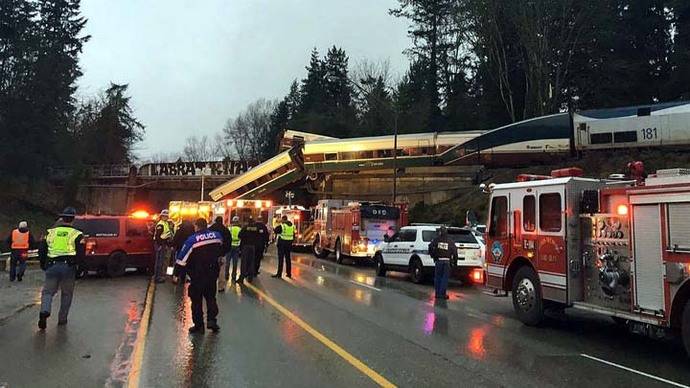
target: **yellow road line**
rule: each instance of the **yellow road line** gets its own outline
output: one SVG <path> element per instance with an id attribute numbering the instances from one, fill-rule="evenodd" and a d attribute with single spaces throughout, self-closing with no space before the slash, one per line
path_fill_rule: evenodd
<path id="1" fill-rule="evenodd" d="M 152 279 L 148 286 L 144 309 L 138 330 L 132 357 L 132 362 L 127 381 L 127 388 L 138 388 L 140 381 L 140 373 L 142 365 L 145 347 L 145 343 L 149 325 L 153 300 L 156 284 Z"/>
<path id="2" fill-rule="evenodd" d="M 311 326 L 258 288 L 251 284 L 247 283 L 246 286 L 261 297 L 279 311 L 290 319 L 315 338 L 333 351 L 361 372 L 370 378 L 381 387 L 396 387 L 394 384 L 370 368 L 361 361 Z"/>

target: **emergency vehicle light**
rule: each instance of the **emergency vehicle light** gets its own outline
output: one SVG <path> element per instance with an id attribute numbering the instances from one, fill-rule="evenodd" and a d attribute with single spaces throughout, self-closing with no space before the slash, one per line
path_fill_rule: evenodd
<path id="1" fill-rule="evenodd" d="M 475 283 L 480 284 L 484 283 L 484 277 L 483 275 L 484 273 L 482 269 L 474 269 L 471 274 L 472 280 Z"/>
<path id="2" fill-rule="evenodd" d="M 238 200 L 237 203 L 237 207 L 243 207 L 244 205 L 244 201 L 240 200 Z"/>
<path id="3" fill-rule="evenodd" d="M 261 208 L 262 206 L 262 202 L 260 201 L 256 201 L 255 203 L 255 207 L 257 208 Z"/>
<path id="4" fill-rule="evenodd" d="M 270 201 L 266 201 L 265 203 L 267 208 L 270 208 L 272 206 L 272 202 Z"/>
<path id="5" fill-rule="evenodd" d="M 230 207 L 234 206 L 233 205 L 233 200 L 228 200 L 227 202 L 227 206 Z"/>
<path id="6" fill-rule="evenodd" d="M 628 206 L 624 204 L 620 204 L 622 205 L 618 205 L 616 211 L 619 216 L 624 216 L 628 215 Z"/>
<path id="7" fill-rule="evenodd" d="M 180 211 L 180 207 L 178 206 L 171 206 L 173 207 L 169 207 L 171 208 L 169 209 L 171 213 L 176 213 Z"/>
<path id="8" fill-rule="evenodd" d="M 148 212 L 144 210 L 139 210 L 135 211 L 129 215 L 133 218 L 142 219 L 150 218 L 148 217 L 150 216 Z"/>

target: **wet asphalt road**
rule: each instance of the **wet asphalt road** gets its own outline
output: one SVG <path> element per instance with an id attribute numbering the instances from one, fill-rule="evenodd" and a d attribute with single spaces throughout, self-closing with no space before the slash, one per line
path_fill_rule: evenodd
<path id="1" fill-rule="evenodd" d="M 432 285 L 414 285 L 402 274 L 391 273 L 385 278 L 375 278 L 373 268 L 339 264 L 305 255 L 295 255 L 292 281 L 269 278 L 275 269 L 274 258 L 268 257 L 254 286 L 294 315 L 290 318 L 249 287 L 237 287 L 218 295 L 221 333 L 189 336 L 186 331 L 191 324 L 189 301 L 183 289 L 168 283 L 156 288 L 149 329 L 145 338 L 139 387 L 315 386 L 344 387 L 376 385 L 372 379 L 295 322 L 295 316 L 391 383 L 400 386 L 570 386 L 649 387 L 673 385 L 636 373 L 642 372 L 679 384 L 690 385 L 690 372 L 682 347 L 674 341 L 651 340 L 626 332 L 604 317 L 570 311 L 564 316 L 553 317 L 541 328 L 526 327 L 515 319 L 509 298 L 499 298 L 484 294 L 479 289 L 453 285 L 449 302 L 434 303 Z M 137 319 L 146 291 L 146 278 L 133 276 L 122 279 L 95 279 L 81 282 L 68 328 L 58 329 L 51 325 L 45 334 L 35 333 L 35 308 L 25 311 L 0 326 L 0 382 L 7 381 L 12 386 L 74 386 L 78 381 L 82 386 L 118 385 L 126 372 Z M 632 370 L 620 369 L 602 361 L 617 363 Z"/>

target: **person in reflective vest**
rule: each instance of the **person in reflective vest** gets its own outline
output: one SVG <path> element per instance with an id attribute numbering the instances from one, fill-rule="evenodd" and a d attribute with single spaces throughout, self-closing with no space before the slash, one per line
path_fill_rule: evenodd
<path id="1" fill-rule="evenodd" d="M 291 278 L 291 251 L 293 242 L 295 235 L 295 226 L 288 219 L 285 215 L 282 218 L 282 223 L 273 230 L 278 237 L 277 245 L 278 255 L 278 266 L 277 273 L 271 277 L 277 278 L 282 277 L 283 269 L 283 263 L 285 263 L 286 273 L 287 278 Z"/>
<path id="2" fill-rule="evenodd" d="M 46 328 L 47 319 L 51 314 L 51 306 L 53 298 L 59 288 L 61 292 L 61 301 L 58 319 L 58 325 L 65 325 L 72 302 L 75 284 L 76 272 L 75 268 L 84 259 L 85 249 L 83 238 L 83 233 L 72 225 L 77 212 L 73 207 L 68 207 L 60 214 L 60 218 L 54 227 L 47 231 L 47 235 L 39 249 L 39 255 L 41 262 L 41 268 L 45 270 L 45 281 L 41 296 L 41 303 L 38 326 L 42 330 Z"/>
<path id="3" fill-rule="evenodd" d="M 165 267 L 169 260 L 171 249 L 171 245 L 173 234 L 172 229 L 168 221 L 169 213 L 167 209 L 163 209 L 160 213 L 159 220 L 156 225 L 153 239 L 154 239 L 155 260 L 154 269 L 154 279 L 156 283 L 161 283 L 165 282 Z"/>
<path id="4" fill-rule="evenodd" d="M 22 220 L 19 224 L 17 229 L 14 229 L 6 241 L 11 250 L 9 279 L 12 283 L 15 279 L 18 281 L 22 281 L 25 272 L 29 249 L 33 249 L 35 246 L 35 240 L 28 228 L 28 223 Z"/>
<path id="5" fill-rule="evenodd" d="M 231 226 L 229 227 L 231 238 L 230 250 L 226 259 L 227 264 L 225 268 L 226 272 L 226 279 L 230 275 L 231 283 L 232 284 L 236 283 L 237 268 L 240 255 L 240 249 L 241 241 L 239 236 L 241 231 L 240 220 L 238 216 L 234 216 L 231 222 Z M 232 269 L 231 274 L 230 271 L 230 262 L 232 262 Z"/>

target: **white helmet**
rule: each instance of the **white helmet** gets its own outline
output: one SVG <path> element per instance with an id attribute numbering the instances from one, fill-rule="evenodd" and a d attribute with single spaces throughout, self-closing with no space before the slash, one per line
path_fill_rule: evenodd
<path id="1" fill-rule="evenodd" d="M 165 216 L 165 217 L 169 216 L 169 212 L 168 209 L 164 209 L 160 212 L 160 216 Z"/>
<path id="2" fill-rule="evenodd" d="M 235 216 L 232 218 L 232 222 L 239 222 L 240 220 L 241 219 L 237 216 Z"/>
<path id="3" fill-rule="evenodd" d="M 20 223 L 19 221 L 18 228 L 21 229 L 27 229 L 28 227 L 28 223 L 25 221 L 21 221 Z"/>

